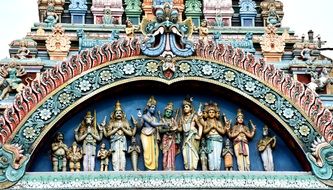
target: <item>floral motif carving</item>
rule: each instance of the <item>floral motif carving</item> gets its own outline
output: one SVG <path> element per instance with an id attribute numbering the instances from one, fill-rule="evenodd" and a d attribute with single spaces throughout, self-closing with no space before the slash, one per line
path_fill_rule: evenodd
<path id="1" fill-rule="evenodd" d="M 49 52 L 51 59 L 52 60 L 63 60 L 67 55 L 71 46 L 70 45 L 71 42 L 70 41 L 68 36 L 64 34 L 66 33 L 61 25 L 62 24 L 56 24 L 53 30 L 53 32 L 51 36 L 50 35 L 46 41 L 46 47 L 48 52 Z"/>

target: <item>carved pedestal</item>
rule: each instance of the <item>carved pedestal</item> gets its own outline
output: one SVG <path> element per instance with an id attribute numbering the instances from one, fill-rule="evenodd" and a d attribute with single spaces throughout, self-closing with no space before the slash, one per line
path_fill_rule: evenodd
<path id="1" fill-rule="evenodd" d="M 269 63 L 280 62 L 283 54 L 283 52 L 279 53 L 280 52 L 263 52 L 264 58 L 265 61 Z"/>

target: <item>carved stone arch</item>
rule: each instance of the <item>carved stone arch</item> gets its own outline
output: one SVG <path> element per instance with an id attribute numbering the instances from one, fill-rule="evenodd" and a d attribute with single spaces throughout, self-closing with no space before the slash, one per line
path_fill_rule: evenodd
<path id="1" fill-rule="evenodd" d="M 196 48 L 196 57 L 189 57 L 176 60 L 176 71 L 171 79 L 166 78 L 162 72 L 159 59 L 144 56 L 140 56 L 139 43 L 130 43 L 122 44 L 118 41 L 95 48 L 89 52 L 83 51 L 78 55 L 74 55 L 70 59 L 51 69 L 44 72 L 27 86 L 24 91 L 16 96 L 13 107 L 7 108 L 0 120 L 1 131 L 0 140 L 1 144 L 18 144 L 23 146 L 24 154 L 31 154 L 37 145 L 50 128 L 54 125 L 56 121 L 69 111 L 68 105 L 76 105 L 89 97 L 89 93 L 97 94 L 118 84 L 124 83 L 135 80 L 153 80 L 169 84 L 179 81 L 189 79 L 208 82 L 225 87 L 256 103 L 272 115 L 289 131 L 305 153 L 311 152 L 312 144 L 318 138 L 324 137 L 327 143 L 332 141 L 332 114 L 325 108 L 316 94 L 308 89 L 302 84 L 271 65 L 267 65 L 263 60 L 256 60 L 252 54 L 245 54 L 243 50 L 221 45 L 207 48 L 204 44 L 199 44 Z M 34 133 L 26 135 L 29 131 Z"/>

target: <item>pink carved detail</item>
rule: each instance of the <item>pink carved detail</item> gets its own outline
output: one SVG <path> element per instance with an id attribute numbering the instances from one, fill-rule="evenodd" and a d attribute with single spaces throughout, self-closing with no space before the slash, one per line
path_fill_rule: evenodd
<path id="1" fill-rule="evenodd" d="M 96 47 L 86 51 L 84 51 L 79 55 L 70 56 L 69 61 L 65 61 L 49 70 L 43 72 L 26 86 L 23 91 L 17 94 L 12 108 L 11 106 L 5 110 L 3 116 L 0 116 L 0 143 L 5 144 L 13 134 L 12 133 L 15 129 L 35 107 L 37 103 L 43 101 L 47 95 L 56 90 L 60 86 L 81 73 L 85 70 L 89 70 L 89 69 L 112 60 L 115 60 L 127 57 L 136 56 L 140 56 L 140 44 L 138 39 L 134 39 L 123 44 L 119 41 L 115 41 L 111 44 L 105 44 L 101 47 Z M 122 52 L 120 49 L 121 46 Z"/>
<path id="2" fill-rule="evenodd" d="M 309 118 L 310 118 L 312 122 L 316 124 L 317 122 L 318 117 L 322 114 L 324 110 L 324 106 L 321 100 L 317 96 L 313 105 L 310 109 Z"/>
<path id="3" fill-rule="evenodd" d="M 214 56 L 216 60 L 218 60 L 222 62 L 224 62 L 224 61 L 223 57 L 226 51 L 225 46 L 222 44 L 218 44 L 216 48 L 216 51 L 214 52 Z"/>
<path id="4" fill-rule="evenodd" d="M 291 97 L 291 89 L 293 88 L 295 80 L 294 82 L 293 78 L 289 75 L 286 75 L 286 73 L 284 79 L 285 77 L 285 79 L 282 84 L 282 89 L 283 95 L 284 93 L 287 97 Z"/>
<path id="5" fill-rule="evenodd" d="M 245 58 L 244 65 L 244 69 L 249 72 L 254 74 L 254 70 L 256 63 L 256 61 L 253 55 L 254 54 L 247 53 L 246 60 Z"/>
<path id="6" fill-rule="evenodd" d="M 282 91 L 282 85 L 285 79 L 286 78 L 284 77 L 289 75 L 285 75 L 283 71 L 281 70 L 276 70 L 276 74 L 273 79 L 273 86 L 279 90 L 280 91 Z"/>
<path id="7" fill-rule="evenodd" d="M 235 54 L 234 48 L 230 45 L 227 45 L 226 51 L 224 55 L 224 59 L 227 64 L 231 64 L 232 66 L 233 62 L 233 58 Z M 207 58 L 209 58 L 208 56 Z"/>
<path id="8" fill-rule="evenodd" d="M 325 138 L 327 142 L 331 142 L 333 139 L 333 120 L 326 128 L 324 132 L 324 138 Z"/>
<path id="9" fill-rule="evenodd" d="M 255 73 L 253 73 L 261 79 L 264 80 L 265 78 L 265 71 L 267 67 L 266 63 L 265 63 L 264 59 L 259 59 L 257 62 L 257 63 L 254 69 Z"/>
<path id="10" fill-rule="evenodd" d="M 273 80 L 276 74 L 277 74 L 276 69 L 274 66 L 275 65 L 269 64 L 267 64 L 267 68 L 265 72 L 265 82 L 266 80 L 269 84 L 273 84 Z"/>
<path id="11" fill-rule="evenodd" d="M 316 95 L 315 94 L 313 91 L 308 88 L 306 88 L 305 91 L 304 95 L 301 100 L 301 106 L 303 110 L 304 110 L 307 115 L 311 114 L 310 113 L 310 107 L 314 104 Z"/>
<path id="12" fill-rule="evenodd" d="M 318 128 L 322 135 L 323 134 L 324 134 L 326 127 L 331 123 L 332 119 L 333 118 L 331 113 L 328 109 L 324 109 L 324 111 L 322 115 L 318 118 L 318 121 L 316 125 L 320 128 Z"/>
<path id="13" fill-rule="evenodd" d="M 297 105 L 301 106 L 301 97 L 303 96 L 305 89 L 305 88 L 304 84 L 298 81 L 295 81 L 294 84 L 294 86 L 291 91 L 291 98 L 296 104 L 297 102 Z"/>
<path id="14" fill-rule="evenodd" d="M 236 52 L 233 60 L 233 65 L 234 65 L 243 69 L 244 69 L 244 65 L 243 63 L 245 59 L 245 52 L 241 49 L 237 48 L 235 52 Z"/>

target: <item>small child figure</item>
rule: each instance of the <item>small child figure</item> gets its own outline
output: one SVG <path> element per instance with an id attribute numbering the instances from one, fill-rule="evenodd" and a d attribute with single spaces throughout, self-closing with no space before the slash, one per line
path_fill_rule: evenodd
<path id="1" fill-rule="evenodd" d="M 101 160 L 100 167 L 100 171 L 108 171 L 108 166 L 109 160 L 108 156 L 109 157 L 111 153 L 111 151 L 106 150 L 105 147 L 106 147 L 105 143 L 102 143 L 100 147 L 100 149 L 97 154 L 97 157 Z"/>
<path id="2" fill-rule="evenodd" d="M 132 137 L 131 141 L 131 145 L 129 147 L 128 152 L 131 156 L 132 165 L 133 169 L 133 171 L 138 171 L 138 166 L 137 168 L 138 162 L 138 158 L 141 151 L 140 147 L 136 142 L 136 141 L 135 137 Z"/>
<path id="3" fill-rule="evenodd" d="M 233 154 L 234 154 L 232 149 L 231 147 L 230 140 L 228 139 L 226 139 L 225 147 L 224 147 L 222 152 L 222 156 L 224 159 L 225 170 L 228 171 L 232 171 L 233 169 Z"/>

